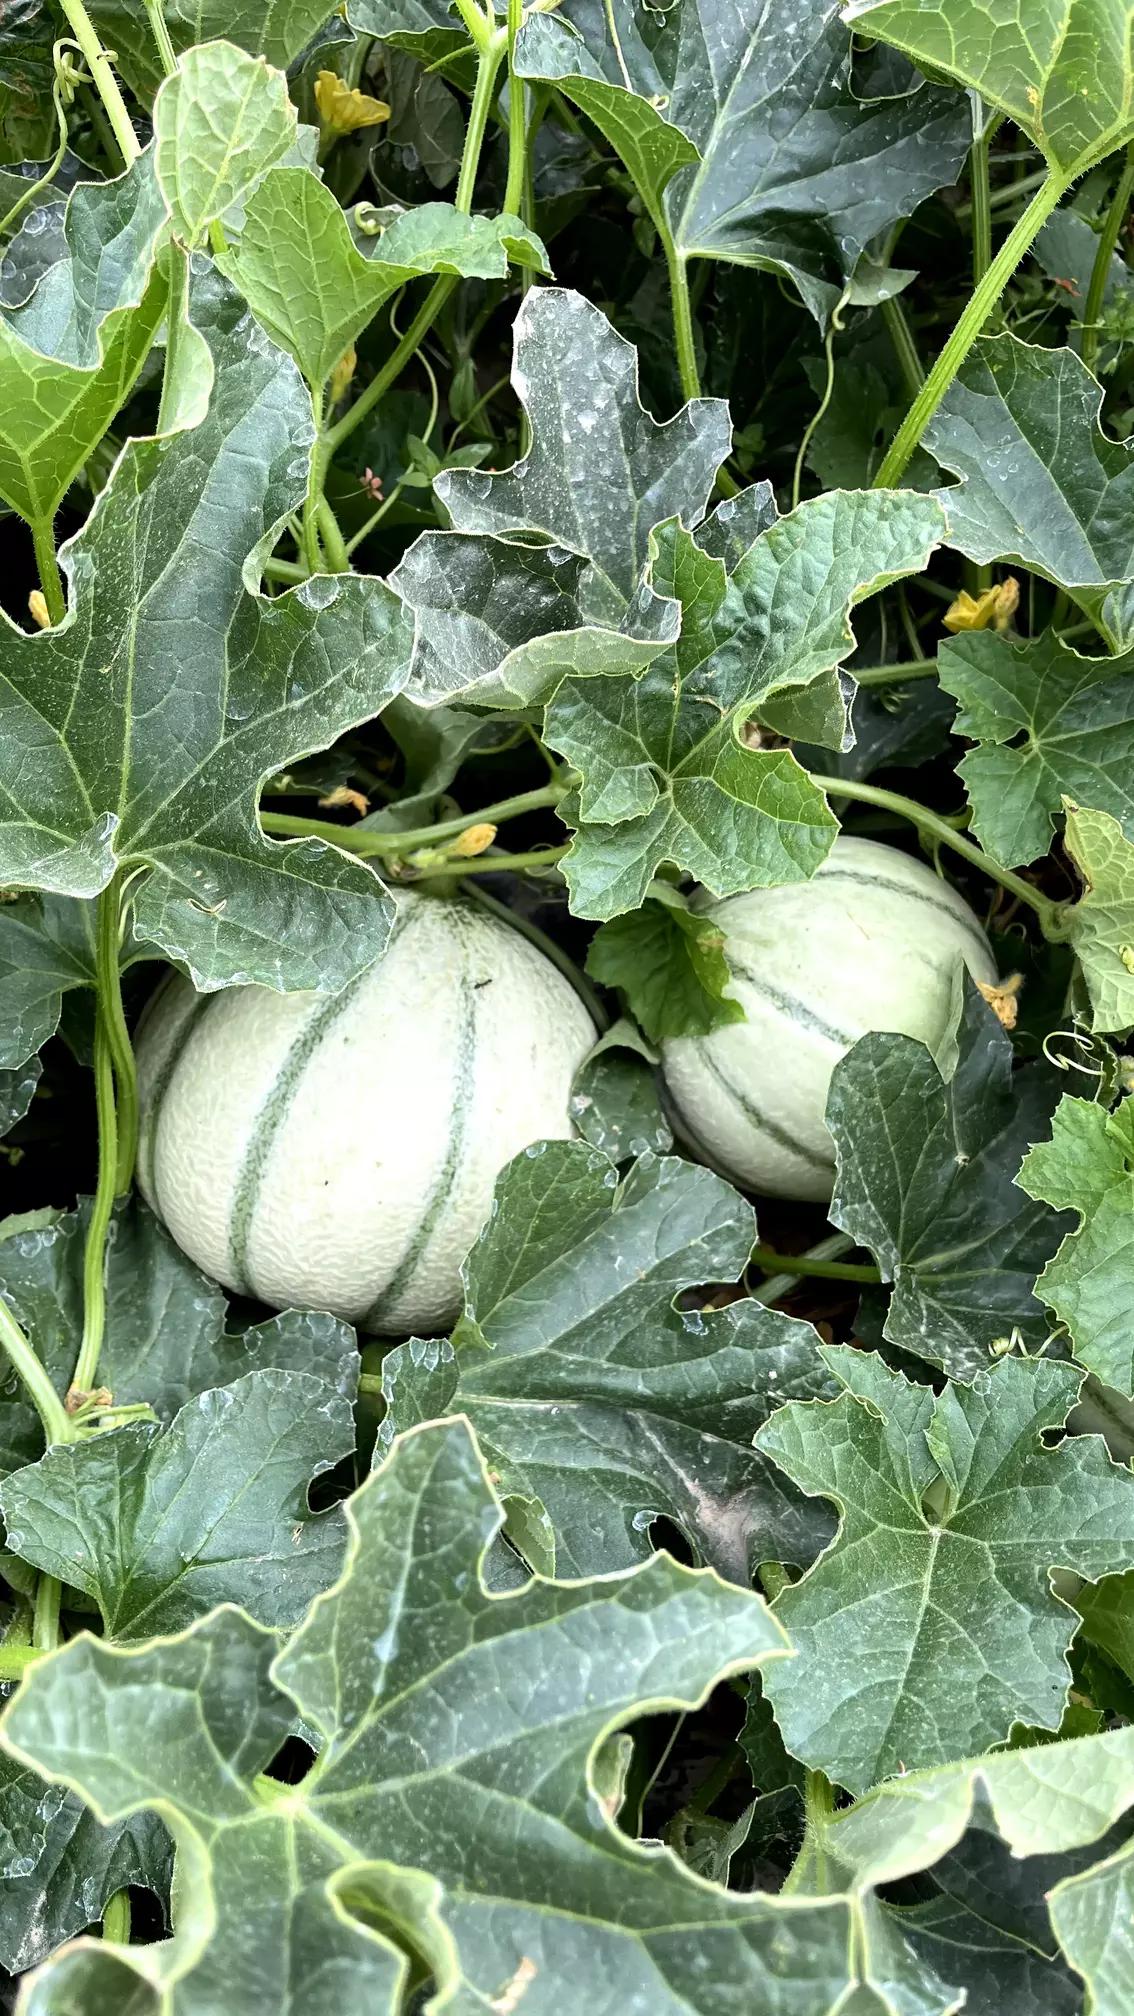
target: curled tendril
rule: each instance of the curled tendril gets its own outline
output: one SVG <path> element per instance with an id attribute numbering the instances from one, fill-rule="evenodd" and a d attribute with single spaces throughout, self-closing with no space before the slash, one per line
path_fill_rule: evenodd
<path id="1" fill-rule="evenodd" d="M 1108 1076 L 1114 1065 L 1113 1053 L 1097 1038 L 1078 1028 L 1054 1030 L 1044 1038 L 1042 1047 L 1045 1058 L 1055 1068 L 1064 1072 L 1077 1071 L 1101 1081 Z M 1062 1053 L 1050 1047 L 1062 1040 L 1074 1049 L 1082 1053 L 1082 1057 Z"/>
<path id="2" fill-rule="evenodd" d="M 53 75 L 52 94 L 59 131 L 59 137 L 56 151 L 45 172 L 22 192 L 0 222 L 0 237 L 10 231 L 24 211 L 40 193 L 52 184 L 62 164 L 66 149 L 68 136 L 67 113 L 73 105 L 78 87 L 93 81 L 83 62 L 79 44 L 68 39 L 60 39 L 53 44 Z"/>

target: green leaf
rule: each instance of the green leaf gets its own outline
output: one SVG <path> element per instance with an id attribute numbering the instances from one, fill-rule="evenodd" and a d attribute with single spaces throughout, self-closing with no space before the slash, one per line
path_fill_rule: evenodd
<path id="1" fill-rule="evenodd" d="M 1062 1896 L 1079 1880 L 1105 1885 L 1110 1865 L 1103 1860 L 1111 1831 L 1134 1802 L 1134 1748 L 1126 1729 L 904 1774 L 831 1814 L 814 1813 L 809 1851 L 792 1887 L 804 1895 L 843 1891 L 855 1898 L 862 1942 L 873 1953 L 881 1984 L 893 1995 L 894 1981 L 910 1974 L 910 1949 L 946 1983 L 969 1989 L 966 2010 L 1042 2011 L 1044 2016 L 1071 2016 L 1083 2006 L 1055 1957 Z M 876 1891 L 927 1868 L 946 1893 L 914 1909 L 880 1905 Z M 1030 1896 L 1026 1911 L 1001 1924 L 997 1879 Z M 955 1895 L 953 1886 L 967 1859 L 971 1875 Z M 927 2005 L 913 1997 L 894 2006 L 920 2009 Z"/>
<path id="2" fill-rule="evenodd" d="M 1134 1396 L 1134 1110 L 1128 1100 L 1111 1116 L 1104 1106 L 1066 1095 L 1053 1117 L 1051 1139 L 1032 1145 L 1016 1180 L 1030 1196 L 1079 1215 L 1079 1228 L 1068 1234 L 1036 1283 L 1036 1291 L 1067 1327 L 1075 1357 L 1107 1385 Z"/>
<path id="3" fill-rule="evenodd" d="M 327 0 L 162 0 L 162 12 L 175 50 L 179 55 L 195 44 L 212 43 L 219 37 L 281 70 L 287 68 L 323 26 L 329 15 Z M 87 10 L 108 48 L 115 51 L 115 67 L 144 101 L 163 79 L 161 64 L 145 7 L 140 8 L 131 0 L 87 0 Z"/>
<path id="4" fill-rule="evenodd" d="M 825 858 L 838 828 L 825 799 L 788 751 L 762 749 L 747 725 L 783 688 L 804 689 L 819 700 L 824 732 L 838 744 L 845 731 L 845 704 L 835 670 L 856 646 L 849 619 L 851 607 L 887 584 L 924 568 L 943 525 L 934 500 L 905 492 L 860 492 L 816 497 L 755 535 L 729 570 L 713 549 L 723 536 L 712 520 L 695 538 L 671 523 L 654 533 L 653 586 L 682 604 L 681 639 L 634 684 L 566 680 L 547 711 L 545 738 L 582 773 L 582 786 L 559 810 L 579 831 L 564 865 L 575 914 L 606 919 L 640 906 L 657 871 L 669 864 L 689 872 L 717 896 L 808 878 Z"/>
<path id="5" fill-rule="evenodd" d="M 784 1493 L 751 1445 L 754 1432 L 784 1396 L 830 1392 L 812 1328 L 742 1298 L 723 1309 L 674 1309 L 681 1291 L 709 1281 L 733 1279 L 744 1268 L 755 1236 L 752 1209 L 719 1177 L 679 1160 L 644 1156 L 620 1184 L 606 1156 L 574 1143 L 549 1143 L 512 1161 L 497 1182 L 493 1214 L 466 1264 L 466 1307 L 451 1344 L 410 1341 L 384 1360 L 385 1439 L 417 1422 L 458 1410 L 470 1420 L 504 1495 L 524 1507 L 519 1539 L 559 1572 L 589 1574 L 627 1565 L 649 1554 L 651 1523 L 664 1516 L 685 1534 L 698 1557 L 740 1583 L 763 1559 L 811 1560 L 830 1529 L 812 1522 L 793 1493 Z"/>
<path id="6" fill-rule="evenodd" d="M 406 677 L 409 626 L 393 595 L 374 579 L 321 578 L 273 601 L 254 596 L 259 544 L 302 495 L 311 436 L 309 399 L 294 368 L 264 342 L 225 284 L 204 265 L 194 280 L 194 316 L 212 357 L 219 387 L 206 418 L 192 431 L 127 445 L 82 532 L 63 550 L 73 604 L 64 625 L 30 638 L 9 627 L 3 677 L 6 723 L 0 774 L 6 805 L 0 836 L 0 881 L 87 898 L 106 886 L 119 862 L 148 869 L 135 898 L 135 936 L 160 947 L 204 988 L 253 981 L 279 988 L 338 989 L 383 950 L 393 909 L 371 871 L 318 843 L 271 844 L 256 817 L 258 787 L 275 769 L 376 713 Z"/>
<path id="7" fill-rule="evenodd" d="M 56 137 L 57 124 L 50 91 L 54 72 L 53 45 L 57 30 L 49 8 L 39 0 L 17 0 L 5 8 L 0 28 L 0 159 L 16 163 L 48 153 Z"/>
<path id="8" fill-rule="evenodd" d="M 190 2016 L 223 2002 L 255 1953 L 255 2008 L 268 2015 L 333 1980 L 340 2005 L 392 2012 L 403 2000 L 407 1950 L 423 1957 L 443 1996 L 484 2007 L 514 1981 L 542 1980 L 541 2001 L 569 1978 L 578 1997 L 626 2008 L 668 2005 L 711 2016 L 744 2002 L 776 2016 L 828 2009 L 846 1984 L 848 1926 L 842 1905 L 735 1896 L 692 1881 L 673 1860 L 618 1835 L 592 1785 L 592 1759 L 607 1733 L 648 1708 L 700 1700 L 719 1673 L 776 1657 L 785 1647 L 759 1599 L 664 1560 L 593 1584 L 533 1582 L 507 1597 L 487 1594 L 480 1564 L 500 1518 L 466 1425 L 453 1422 L 406 1437 L 353 1501 L 346 1572 L 284 1649 L 235 1611 L 221 1611 L 176 1640 L 127 1650 L 82 1637 L 37 1665 L 4 1715 L 4 1745 L 112 1816 L 145 1808 L 159 1811 L 178 1841 L 180 1867 L 174 1940 L 153 1948 L 74 1947 L 39 1978 L 38 2012 L 123 2006 L 146 1978 Z M 318 1760 L 301 1784 L 262 1796 L 255 1786 L 299 1712 L 322 1740 Z"/>
<path id="9" fill-rule="evenodd" d="M 0 1069 L 0 1137 L 10 1131 L 27 1113 L 39 1083 L 41 1068 L 38 1058 L 32 1058 L 13 1070 Z"/>
<path id="10" fill-rule="evenodd" d="M 107 1333 L 98 1374 L 119 1404 L 147 1403 L 166 1426 L 196 1396 L 232 1384 L 250 1372 L 270 1369 L 312 1375 L 349 1402 L 354 1398 L 359 1362 L 351 1328 L 324 1313 L 290 1311 L 234 1335 L 226 1334 L 226 1304 L 222 1292 L 189 1261 L 143 1204 L 136 1200 L 120 1208 L 113 1221 L 107 1263 Z M 83 1270 L 87 1208 L 42 1225 L 10 1226 L 0 1241 L 0 1290 L 62 1395 L 73 1377 L 83 1331 Z M 0 1391 L 0 1476 L 34 1462 L 44 1448 L 41 1424 L 19 1382 L 10 1374 Z"/>
<path id="11" fill-rule="evenodd" d="M 5 305 L 0 312 L 0 496 L 27 520 L 49 524 L 66 492 L 129 393 L 146 358 L 165 307 L 167 283 L 155 265 L 155 246 L 166 215 L 154 180 L 151 156 L 146 155 L 116 182 L 79 184 L 61 215 L 47 263 L 37 212 L 12 244 L 5 261 Z M 35 249 L 34 269 L 25 260 L 24 247 Z M 33 284 L 16 285 L 21 269 Z"/>
<path id="12" fill-rule="evenodd" d="M 742 1004 L 726 995 L 732 977 L 724 949 L 724 935 L 713 921 L 691 909 L 678 893 L 661 885 L 640 909 L 601 925 L 588 948 L 586 971 L 602 984 L 618 990 L 628 1008 L 653 1044 L 673 1036 L 703 1034 L 744 1018 Z"/>
<path id="13" fill-rule="evenodd" d="M 678 259 L 723 259 L 784 274 L 796 284 L 810 310 L 825 323 L 851 278 L 867 244 L 957 175 L 971 137 L 964 107 L 909 73 L 883 96 L 852 76 L 850 39 L 828 0 L 781 0 L 777 6 L 746 7 L 735 0 L 680 0 L 660 17 L 643 15 L 626 0 L 570 0 L 556 13 L 532 13 L 518 37 L 518 68 L 527 76 L 553 81 L 599 128 L 624 161 L 654 222 L 673 238 Z"/>
<path id="14" fill-rule="evenodd" d="M 883 1331 L 888 1341 L 960 1378 L 971 1378 L 987 1366 L 989 1350 L 1014 1332 L 1033 1350 L 1042 1346 L 1050 1325 L 1032 1284 L 1066 1226 L 1044 1206 L 1024 1200 L 1012 1180 L 1027 1147 L 1043 1133 L 1060 1094 L 1058 1075 L 1039 1064 L 1014 1072 L 1011 1042 L 974 988 L 966 987 L 955 1068 L 947 1080 L 924 1045 L 902 1035 L 874 1034 L 862 1038 L 835 1067 L 825 1120 L 836 1142 L 838 1170 L 831 1219 L 874 1254 L 885 1279 L 895 1283 Z"/>
<path id="15" fill-rule="evenodd" d="M 662 427 L 644 410 L 638 397 L 638 356 L 595 306 L 576 293 L 548 288 L 529 291 L 514 325 L 512 381 L 532 429 L 528 455 L 508 471 L 446 470 L 434 484 L 456 531 L 422 534 L 390 579 L 417 617 L 412 696 L 431 705 L 463 693 L 480 705 L 528 706 L 547 698 L 566 675 L 638 672 L 676 637 L 678 611 L 643 580 L 653 527 L 674 516 L 687 526 L 698 524 L 731 441 L 727 407 L 719 400 L 693 400 Z"/>
<path id="16" fill-rule="evenodd" d="M 0 1965 L 17 1974 L 46 1960 L 54 1949 L 98 1922 L 112 1894 L 131 1885 L 150 1889 L 164 1903 L 168 1895 L 172 1858 L 169 1837 L 155 1814 L 140 1814 L 104 1829 L 74 1793 L 47 1784 L 36 1774 L 5 1756 L 0 1757 Z"/>
<path id="17" fill-rule="evenodd" d="M 700 522 L 718 469 L 730 451 L 728 407 L 721 400 L 693 400 L 661 427 L 639 403 L 637 353 L 583 295 L 560 289 L 536 289 L 528 294 L 514 324 L 513 383 L 531 427 L 531 447 L 525 459 L 501 474 L 447 470 L 435 485 L 457 531 L 475 535 L 538 534 L 586 560 L 585 598 L 594 618 L 615 625 L 633 600 L 649 553 L 649 533 L 664 520 L 677 517 L 688 527 Z"/>
<path id="18" fill-rule="evenodd" d="M 974 90 L 1018 125 L 1041 151 L 1051 167 L 1071 179 L 1113 152 L 1134 134 L 1134 50 L 1132 44 L 1133 11 L 1127 0 L 1011 0 L 992 14 L 983 0 L 849 0 L 842 17 L 860 33 L 883 38 L 920 64 Z"/>
<path id="19" fill-rule="evenodd" d="M 947 1763 L 1005 1739 L 1015 1721 L 1057 1729 L 1070 1678 L 1066 1655 L 1077 1619 L 1050 1588 L 1051 1569 L 1062 1566 L 1093 1581 L 1134 1564 L 1134 1475 L 1112 1464 L 1100 1439 L 1083 1436 L 1046 1449 L 1041 1435 L 1061 1426 L 1074 1402 L 1081 1374 L 1048 1360 L 1006 1358 L 972 1386 L 948 1385 L 941 1394 L 911 1384 L 872 1353 L 824 1345 L 820 1353 L 847 1390 L 834 1404 L 788 1405 L 759 1431 L 757 1442 L 802 1489 L 833 1499 L 840 1511 L 840 1532 L 831 1549 L 775 1606 L 798 1656 L 764 1682 L 789 1751 L 857 1794 L 895 1772 Z"/>
<path id="20" fill-rule="evenodd" d="M 347 15 L 352 26 L 362 34 L 368 34 L 430 66 L 462 53 L 470 54 L 470 38 L 447 0 L 349 0 Z"/>
<path id="21" fill-rule="evenodd" d="M 958 765 L 973 812 L 972 829 L 982 846 L 1008 867 L 1029 862 L 1048 852 L 1064 796 L 1093 805 L 1117 818 L 1129 838 L 1134 835 L 1134 653 L 1118 659 L 1083 658 L 1050 631 L 1032 639 L 1013 641 L 982 631 L 960 636 L 940 648 L 937 671 L 942 686 L 960 701 L 955 732 L 979 743 Z"/>
<path id="22" fill-rule="evenodd" d="M 1115 818 L 1102 811 L 1081 810 L 1066 799 L 1065 846 L 1084 884 L 1084 894 L 1064 913 L 1063 926 L 1081 965 L 1092 1007 L 1092 1029 L 1103 1032 L 1126 1029 L 1134 1023 L 1134 848 Z"/>
<path id="23" fill-rule="evenodd" d="M 41 1049 L 58 1028 L 65 992 L 95 985 L 93 920 L 87 907 L 71 900 L 50 896 L 22 896 L 0 906 L 0 1070 L 19 1066 Z"/>
<path id="24" fill-rule="evenodd" d="M 947 542 L 981 563 L 1002 559 L 1041 575 L 1068 591 L 1091 618 L 1102 625 L 1116 651 L 1134 643 L 1134 606 L 1127 592 L 1114 594 L 1134 573 L 1134 460 L 1129 445 L 1112 441 L 1098 425 L 1102 394 L 1096 379 L 1072 351 L 1037 348 L 1008 335 L 978 341 L 925 432 L 924 445 L 962 482 L 939 493 L 950 523 Z"/>
<path id="25" fill-rule="evenodd" d="M 259 1621 L 274 1626 L 294 1624 L 339 1571 L 345 1530 L 338 1508 L 312 1518 L 307 1501 L 311 1479 L 354 1451 L 353 1419 L 349 1404 L 319 1379 L 294 1372 L 259 1371 L 189 1401 L 166 1430 L 141 1421 L 72 1445 L 58 1445 L 0 1485 L 0 1499 L 10 1552 L 96 1600 L 108 1636 L 122 1640 L 178 1631 L 222 1602 L 237 1604 Z"/>
<path id="26" fill-rule="evenodd" d="M 192 48 L 180 59 L 177 71 L 162 84 L 154 104 L 155 168 L 176 232 L 190 248 L 197 244 L 210 222 L 247 200 L 260 179 L 296 142 L 297 116 L 288 96 L 286 78 L 263 60 L 248 56 L 230 41 L 216 41 Z"/>
<path id="27" fill-rule="evenodd" d="M 656 1075 L 644 1055 L 635 1053 L 630 1026 L 624 1022 L 615 1025 L 584 1063 L 574 1081 L 569 1109 L 577 1134 L 617 1164 L 648 1153 L 667 1154 L 673 1147 L 673 1136 L 661 1106 Z"/>
<path id="28" fill-rule="evenodd" d="M 278 167 L 265 176 L 248 200 L 238 248 L 219 262 L 275 340 L 292 355 L 312 389 L 320 390 L 341 356 L 388 299 L 416 275 L 443 272 L 489 279 L 507 277 L 509 241 L 527 246 L 536 264 L 546 270 L 545 255 L 518 218 L 471 218 L 442 203 L 429 203 L 399 217 L 363 251 L 352 238 L 345 216 L 329 189 L 307 168 Z"/>

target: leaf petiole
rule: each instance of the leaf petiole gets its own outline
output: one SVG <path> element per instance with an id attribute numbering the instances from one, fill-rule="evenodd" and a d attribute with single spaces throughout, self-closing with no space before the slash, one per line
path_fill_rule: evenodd
<path id="1" fill-rule="evenodd" d="M 1008 283 L 1046 221 L 1069 188 L 1073 177 L 1052 168 L 975 288 L 968 303 L 906 415 L 874 479 L 874 488 L 889 488 L 898 485 L 927 427 Z"/>
<path id="2" fill-rule="evenodd" d="M 140 157 L 142 150 L 119 86 L 100 38 L 82 0 L 60 0 L 60 7 L 70 26 L 88 67 L 93 82 L 106 112 L 125 168 Z"/>
<path id="3" fill-rule="evenodd" d="M 1099 346 L 1101 316 L 1111 264 L 1134 189 L 1134 141 L 1128 148 L 1120 179 L 1102 227 L 1090 278 L 1082 325 L 1082 358 L 1088 369 L 1094 370 Z"/>
<path id="4" fill-rule="evenodd" d="M 48 1446 L 71 1440 L 71 1424 L 63 1403 L 40 1360 L 4 1298 L 0 1296 L 0 1344 L 25 1387 L 40 1417 Z"/>
<path id="5" fill-rule="evenodd" d="M 437 846 L 458 837 L 473 826 L 488 823 L 497 825 L 531 812 L 556 805 L 571 787 L 561 780 L 517 795 L 489 806 L 428 826 L 400 831 L 345 826 L 283 813 L 261 812 L 261 823 L 265 831 L 285 837 L 307 837 L 320 839 L 363 857 L 402 858 L 414 849 Z"/>

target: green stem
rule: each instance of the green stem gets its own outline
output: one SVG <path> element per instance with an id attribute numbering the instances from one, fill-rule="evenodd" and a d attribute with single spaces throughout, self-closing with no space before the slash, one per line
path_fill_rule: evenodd
<path id="1" fill-rule="evenodd" d="M 808 1890 L 823 1891 L 824 1845 L 826 1826 L 835 1813 L 835 1795 L 833 1786 L 822 1772 L 808 1769 L 805 1773 L 804 1784 L 805 1834 L 799 1853 L 782 1886 L 780 1895 L 788 1895 L 805 1884 Z"/>
<path id="2" fill-rule="evenodd" d="M 131 1936 L 131 1909 L 128 1889 L 115 1892 L 108 1901 L 103 1913 L 102 1934 L 104 1940 L 122 1945 L 128 1944 Z"/>
<path id="3" fill-rule="evenodd" d="M 62 622 L 67 612 L 62 579 L 56 554 L 52 517 L 31 523 L 33 543 L 40 583 L 51 625 L 56 626 Z"/>
<path id="4" fill-rule="evenodd" d="M 138 1135 L 138 1102 L 136 1064 L 122 1000 L 120 958 L 123 877 L 120 869 L 111 884 L 98 898 L 96 910 L 96 966 L 97 1012 L 104 1026 L 114 1074 L 116 1094 L 117 1148 L 115 1194 L 125 1196 L 132 1182 Z"/>
<path id="5" fill-rule="evenodd" d="M 970 156 L 971 216 L 972 257 L 974 285 L 978 285 L 985 278 L 992 261 L 992 227 L 990 171 L 990 147 L 1001 122 L 995 118 L 988 125 L 983 135 L 974 141 Z"/>
<path id="6" fill-rule="evenodd" d="M 419 848 L 434 846 L 458 837 L 471 827 L 484 823 L 499 825 L 508 820 L 559 803 L 569 787 L 562 781 L 510 797 L 496 804 L 425 827 L 401 831 L 353 827 L 283 813 L 261 812 L 261 824 L 266 832 L 291 837 L 317 838 L 361 856 L 400 858 Z"/>
<path id="7" fill-rule="evenodd" d="M 772 1275 L 750 1290 L 751 1298 L 767 1306 L 772 1306 L 793 1290 L 801 1278 L 800 1261 L 821 1260 L 835 1260 L 854 1250 L 855 1242 L 849 1235 L 835 1232 L 808 1249 L 804 1254 L 790 1257 L 786 1263 L 788 1271 Z"/>
<path id="8" fill-rule="evenodd" d="M 1064 936 L 1059 924 L 1059 905 L 1044 896 L 1023 878 L 1003 867 L 951 825 L 947 820 L 910 799 L 885 789 L 860 782 L 813 774 L 812 781 L 831 796 L 868 804 L 890 811 L 907 820 L 937 842 L 950 848 L 987 877 L 997 882 L 1034 911 L 1046 936 L 1058 942 Z"/>
<path id="9" fill-rule="evenodd" d="M 1134 189 L 1134 141 L 1127 150 L 1124 167 L 1101 231 L 1090 278 L 1082 325 L 1082 357 L 1089 370 L 1094 368 L 1099 347 L 1100 321 L 1110 267 Z"/>
<path id="10" fill-rule="evenodd" d="M 655 214 L 654 220 L 658 227 L 669 275 L 674 331 L 675 349 L 683 392 L 687 399 L 701 397 L 701 391 L 686 262 L 677 249 L 666 221 Z"/>
<path id="11" fill-rule="evenodd" d="M 331 457 L 322 429 L 324 402 L 322 389 L 311 387 L 316 434 L 316 441 L 312 451 L 303 515 L 303 552 L 312 574 L 324 572 L 324 559 L 320 538 L 320 507 Z"/>
<path id="12" fill-rule="evenodd" d="M 164 15 L 162 0 L 144 0 L 147 15 L 163 70 L 167 76 L 173 73 L 177 66 L 177 59 Z"/>
<path id="13" fill-rule="evenodd" d="M 106 1310 L 106 1259 L 108 1234 L 114 1207 L 118 1164 L 117 1123 L 113 1063 L 101 999 L 97 1007 L 94 1046 L 94 1073 L 99 1143 L 99 1163 L 97 1184 L 88 1225 L 83 1265 L 84 1323 L 81 1347 L 72 1382 L 73 1391 L 84 1393 L 93 1390 L 105 1332 Z"/>
<path id="14" fill-rule="evenodd" d="M 460 212 L 471 214 L 476 175 L 484 139 L 495 96 L 497 78 L 505 44 L 503 37 L 492 35 L 484 40 L 478 51 L 476 77 L 459 177 L 453 205 Z"/>
<path id="15" fill-rule="evenodd" d="M 753 1263 L 764 1273 L 770 1275 L 781 1273 L 798 1277 L 811 1277 L 872 1285 L 881 1283 L 882 1275 L 873 1265 L 848 1263 L 836 1260 L 819 1258 L 805 1253 L 798 1256 L 781 1253 L 761 1243 L 754 1248 L 751 1257 Z"/>
<path id="16" fill-rule="evenodd" d="M 761 1564 L 758 1573 L 760 1583 L 765 1599 L 770 1603 L 774 1603 L 786 1587 L 791 1586 L 791 1578 L 784 1566 L 779 1561 L 771 1560 Z"/>
<path id="17" fill-rule="evenodd" d="M 33 1631 L 33 1649 L 40 1653 L 52 1651 L 58 1646 L 62 1589 L 61 1583 L 51 1576 L 42 1575 L 37 1585 L 34 1610 Z"/>
<path id="18" fill-rule="evenodd" d="M 1052 169 L 973 291 L 969 301 L 905 417 L 874 480 L 874 488 L 894 487 L 900 480 L 927 427 L 1004 290 L 1043 225 L 1068 189 L 1072 178 Z"/>
<path id="19" fill-rule="evenodd" d="M 32 1645 L 6 1644 L 0 1645 L 0 1682 L 9 1683 L 18 1682 L 31 1665 L 43 1656 L 43 1650 Z"/>
<path id="20" fill-rule="evenodd" d="M 332 506 L 324 494 L 319 497 L 317 508 L 317 522 L 322 545 L 331 571 L 336 573 L 350 572 L 351 564 L 349 552 L 336 516 Z"/>
<path id="21" fill-rule="evenodd" d="M 166 310 L 166 340 L 157 428 L 159 434 L 171 432 L 176 424 L 179 395 L 177 377 L 182 335 L 188 316 L 189 257 L 179 244 L 171 242 L 167 253 L 169 280 Z"/>
<path id="22" fill-rule="evenodd" d="M 129 167 L 141 154 L 141 146 L 132 124 L 126 105 L 102 44 L 82 0 L 59 0 L 60 7 L 68 22 L 85 60 L 93 82 L 108 116 L 124 166 Z"/>
<path id="23" fill-rule="evenodd" d="M 868 687 L 898 684 L 936 674 L 937 670 L 936 660 L 923 657 L 913 662 L 857 668 L 847 667 L 849 674 L 859 685 Z"/>
<path id="24" fill-rule="evenodd" d="M 895 296 L 884 300 L 880 305 L 880 310 L 910 398 L 917 399 L 925 380 L 925 374 L 910 325 L 900 298 Z"/>
<path id="25" fill-rule="evenodd" d="M 511 215 L 520 215 L 523 199 L 527 162 L 527 88 L 523 79 L 515 74 L 515 44 L 523 19 L 523 0 L 507 0 L 508 96 L 508 170 L 502 209 Z"/>
<path id="26" fill-rule="evenodd" d="M 553 866 L 569 851 L 569 842 L 561 846 L 514 854 L 504 853 L 483 855 L 467 860 L 450 860 L 433 867 L 423 867 L 415 871 L 415 879 L 534 871 Z"/>
<path id="27" fill-rule="evenodd" d="M 4 1299 L 0 1296 L 0 1344 L 25 1387 L 40 1417 L 48 1446 L 71 1440 L 71 1425 L 63 1403 L 45 1369 Z"/>
<path id="28" fill-rule="evenodd" d="M 455 277 L 443 276 L 435 281 L 410 325 L 384 364 L 360 395 L 335 424 L 325 432 L 324 441 L 333 455 L 396 381 L 415 354 L 458 283 Z"/>
<path id="29" fill-rule="evenodd" d="M 363 1372 L 359 1376 L 357 1384 L 357 1390 L 359 1394 L 377 1398 L 381 1398 L 383 1394 L 383 1379 L 381 1374 L 367 1373 Z"/>

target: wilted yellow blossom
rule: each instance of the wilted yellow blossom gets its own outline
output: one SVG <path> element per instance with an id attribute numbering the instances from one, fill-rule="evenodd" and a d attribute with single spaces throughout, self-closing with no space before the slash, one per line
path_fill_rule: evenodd
<path id="1" fill-rule="evenodd" d="M 1001 583 L 974 597 L 964 590 L 957 596 L 944 617 L 944 627 L 952 633 L 967 632 L 993 628 L 1001 632 L 1007 628 L 1019 604 L 1019 584 L 1015 577 L 1009 576 Z"/>
<path id="2" fill-rule="evenodd" d="M 481 854 L 492 844 L 496 837 L 497 829 L 494 825 L 484 822 L 466 829 L 453 844 L 449 851 L 458 858 L 472 858 Z"/>
<path id="3" fill-rule="evenodd" d="M 328 793 L 317 800 L 321 808 L 341 808 L 349 806 L 363 816 L 369 811 L 369 801 L 363 793 L 345 784 L 335 787 Z"/>
<path id="4" fill-rule="evenodd" d="M 357 351 L 352 345 L 345 351 L 332 372 L 330 383 L 331 402 L 333 406 L 340 402 L 350 387 L 357 365 Z"/>
<path id="5" fill-rule="evenodd" d="M 28 608 L 32 618 L 39 629 L 46 629 L 52 626 L 47 606 L 46 600 L 41 590 L 36 589 L 31 591 L 28 598 Z"/>
<path id="6" fill-rule="evenodd" d="M 1017 973 L 996 984 L 977 982 L 979 990 L 1003 1027 L 1009 1031 L 1015 1028 L 1018 1014 L 1018 996 L 1023 984 L 1023 976 Z"/>
<path id="7" fill-rule="evenodd" d="M 316 105 L 324 127 L 343 135 L 386 122 L 390 116 L 390 106 L 348 85 L 334 71 L 324 70 L 319 73 L 314 89 Z"/>

